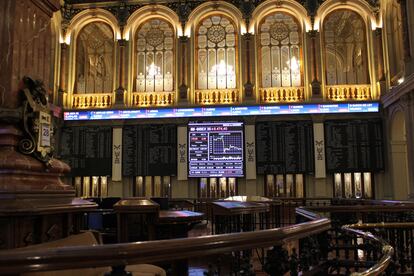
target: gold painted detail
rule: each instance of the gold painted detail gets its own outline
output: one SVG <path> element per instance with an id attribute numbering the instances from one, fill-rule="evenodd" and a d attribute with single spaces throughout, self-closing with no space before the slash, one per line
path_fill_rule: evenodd
<path id="1" fill-rule="evenodd" d="M 91 94 L 76 94 L 72 95 L 72 108 L 77 108 L 81 109 L 92 108 L 90 109 L 97 108 L 107 108 L 111 107 L 112 103 L 112 93 L 105 93 L 97 94 L 93 93 Z"/>
<path id="2" fill-rule="evenodd" d="M 265 103 L 286 102 L 294 102 L 303 101 L 304 99 L 304 87 L 271 87 L 267 88 L 259 88 L 260 100 L 261 103 Z"/>
<path id="3" fill-rule="evenodd" d="M 175 96 L 176 98 L 175 92 L 136 92 L 132 93 L 132 105 L 135 106 L 164 106 L 173 105 L 175 102 Z"/>
<path id="4" fill-rule="evenodd" d="M 334 101 L 348 101 L 353 100 L 357 101 L 364 100 L 368 100 L 372 99 L 371 94 L 371 85 L 367 84 L 363 85 L 344 85 L 326 86 L 325 91 L 326 91 L 327 99 Z"/>
<path id="5" fill-rule="evenodd" d="M 195 103 L 198 104 L 208 105 L 211 104 L 227 104 L 240 103 L 240 99 L 239 90 L 237 89 L 221 89 L 217 90 L 196 90 L 195 93 Z"/>

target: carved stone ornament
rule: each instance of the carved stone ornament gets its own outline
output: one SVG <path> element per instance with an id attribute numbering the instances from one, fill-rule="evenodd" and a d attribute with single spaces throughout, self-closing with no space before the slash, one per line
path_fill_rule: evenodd
<path id="1" fill-rule="evenodd" d="M 220 25 L 214 25 L 208 29 L 207 36 L 210 41 L 217 44 L 225 39 L 226 33 L 225 28 Z"/>
<path id="2" fill-rule="evenodd" d="M 164 32 L 158 28 L 152 28 L 152 29 L 148 31 L 145 38 L 146 38 L 146 42 L 150 45 L 154 47 L 156 47 L 162 43 L 164 42 Z"/>
<path id="3" fill-rule="evenodd" d="M 23 127 L 25 135 L 20 141 L 18 147 L 19 151 L 24 154 L 31 155 L 48 165 L 53 156 L 53 149 L 54 151 L 52 140 L 53 134 L 52 117 L 48 105 L 47 95 L 45 90 L 41 81 L 34 81 L 28 77 L 23 78 L 24 87 L 22 91 L 23 95 Z"/>
<path id="4" fill-rule="evenodd" d="M 281 22 L 276 22 L 271 26 L 270 30 L 270 34 L 272 38 L 276 40 L 281 41 L 285 39 L 289 36 L 289 28 L 285 23 Z"/>

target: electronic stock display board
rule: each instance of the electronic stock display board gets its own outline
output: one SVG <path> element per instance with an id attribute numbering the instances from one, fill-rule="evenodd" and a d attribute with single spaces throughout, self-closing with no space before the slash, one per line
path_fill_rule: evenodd
<path id="1" fill-rule="evenodd" d="M 366 113 L 379 112 L 379 102 L 360 102 L 356 103 L 338 103 L 316 104 L 299 104 L 277 105 L 263 105 L 241 106 L 226 106 L 204 107 L 163 108 L 109 110 L 68 111 L 64 112 L 64 121 L 90 120 L 141 119 L 162 118 L 211 117 L 234 116 L 248 116 L 271 115 L 313 114 L 327 114 L 350 113 Z"/>
<path id="2" fill-rule="evenodd" d="M 244 176 L 244 127 L 242 122 L 190 122 L 188 125 L 188 131 L 189 177 L 240 177 Z"/>

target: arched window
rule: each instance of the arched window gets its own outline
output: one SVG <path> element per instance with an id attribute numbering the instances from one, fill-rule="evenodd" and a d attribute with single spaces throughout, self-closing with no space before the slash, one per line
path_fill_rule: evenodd
<path id="1" fill-rule="evenodd" d="M 237 40 L 236 29 L 233 23 L 227 17 L 220 15 L 215 15 L 206 18 L 200 22 L 196 32 L 197 82 L 197 88 L 202 90 L 207 89 L 227 89 L 236 88 L 236 54 Z"/>
<path id="2" fill-rule="evenodd" d="M 160 19 L 150 19 L 141 25 L 136 34 L 136 76 L 135 91 L 140 92 L 154 92 L 173 91 L 174 87 L 174 28 L 167 22 Z"/>
<path id="3" fill-rule="evenodd" d="M 326 70 L 326 85 L 357 84 L 369 84 L 368 63 L 366 31 L 366 26 L 361 16 L 350 10 L 338 10 L 329 14 L 324 21 L 323 26 L 324 49 Z"/>
<path id="4" fill-rule="evenodd" d="M 113 32 L 110 26 L 102 22 L 93 22 L 83 27 L 78 36 L 76 46 L 75 93 L 105 93 L 112 92 L 113 88 L 114 36 Z"/>
<path id="5" fill-rule="evenodd" d="M 259 28 L 259 41 L 261 72 L 261 87 L 265 88 L 270 87 L 293 87 L 302 86 L 301 69 L 301 52 L 300 27 L 295 19 L 290 15 L 279 12 L 265 17 Z"/>

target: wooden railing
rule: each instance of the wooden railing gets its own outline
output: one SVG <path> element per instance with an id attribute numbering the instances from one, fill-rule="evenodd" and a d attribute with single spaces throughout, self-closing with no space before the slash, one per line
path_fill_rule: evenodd
<path id="1" fill-rule="evenodd" d="M 252 232 L 225 234 L 190 238 L 130 243 L 107 245 L 68 247 L 38 251 L 12 252 L 0 252 L 0 274 L 12 274 L 35 271 L 46 271 L 81 268 L 110 266 L 115 267 L 141 263 L 150 263 L 176 260 L 202 256 L 214 255 L 222 253 L 248 249 L 269 247 L 323 232 L 330 228 L 330 220 L 316 215 L 312 221 L 286 227 Z"/>
<path id="2" fill-rule="evenodd" d="M 71 95 L 70 108 L 81 109 L 90 109 L 105 108 L 109 108 L 113 105 L 112 93 L 101 93 L 97 94 L 75 94 Z"/>
<path id="3" fill-rule="evenodd" d="M 267 88 L 259 88 L 259 92 L 260 102 L 263 103 L 273 103 L 294 102 L 299 102 L 304 100 L 305 98 L 304 91 L 304 87 L 271 87 Z"/>
<path id="4" fill-rule="evenodd" d="M 153 106 L 165 106 L 174 105 L 176 101 L 176 93 L 174 92 L 136 92 L 132 93 L 132 105 L 136 107 Z"/>
<path id="5" fill-rule="evenodd" d="M 46 271 L 109 266 L 121 270 L 127 265 L 143 263 L 162 263 L 198 257 L 211 256 L 233 252 L 230 256 L 241 255 L 251 256 L 253 249 L 263 254 L 262 260 L 266 260 L 262 265 L 267 273 L 284 265 L 284 273 L 270 275 L 282 275 L 289 271 L 294 274 L 300 271 L 305 272 L 312 269 L 313 275 L 332 275 L 335 270 L 338 274 L 365 275 L 378 275 L 383 272 L 392 264 L 402 266 L 407 258 L 404 254 L 408 249 L 398 249 L 404 239 L 413 246 L 413 222 L 404 226 L 400 223 L 368 224 L 355 224 L 354 221 L 375 220 L 383 220 L 385 213 L 391 212 L 390 219 L 402 216 L 403 221 L 413 214 L 414 203 L 404 202 L 349 200 L 328 202 L 326 198 L 316 199 L 283 199 L 275 207 L 279 208 L 280 214 L 289 214 L 293 208 L 296 218 L 295 224 L 277 228 L 247 232 L 224 234 L 191 238 L 106 245 L 58 248 L 40 251 L 0 252 L 0 274 L 14 274 L 35 271 Z M 395 244 L 398 260 L 394 254 L 393 248 L 386 240 L 387 235 L 371 234 L 359 230 L 377 228 L 382 225 L 387 229 L 409 229 Z M 285 251 L 283 244 L 292 242 L 298 245 L 298 251 Z M 308 207 L 297 207 L 301 202 Z M 363 252 L 363 257 L 359 257 L 359 251 Z M 322 213 L 330 218 L 323 217 Z"/>
<path id="6" fill-rule="evenodd" d="M 328 100 L 337 101 L 359 101 L 370 100 L 372 99 L 371 90 L 371 85 L 368 84 L 364 85 L 356 85 L 350 84 L 348 85 L 341 85 L 325 86 L 325 90 L 326 96 Z"/>
<path id="7" fill-rule="evenodd" d="M 381 250 L 382 256 L 380 260 L 373 266 L 366 270 L 362 272 L 356 272 L 352 273 L 352 276 L 362 276 L 379 275 L 385 271 L 388 267 L 392 260 L 394 254 L 394 250 L 392 246 L 388 244 L 385 240 L 370 233 L 361 231 L 354 228 L 354 225 L 345 225 L 341 227 L 347 233 L 364 238 L 365 241 L 373 241 L 379 244 Z"/>
<path id="8" fill-rule="evenodd" d="M 220 104 L 232 104 L 239 103 L 241 102 L 241 98 L 238 89 L 217 89 L 215 90 L 195 90 L 194 98 L 195 104 L 207 105 Z"/>

